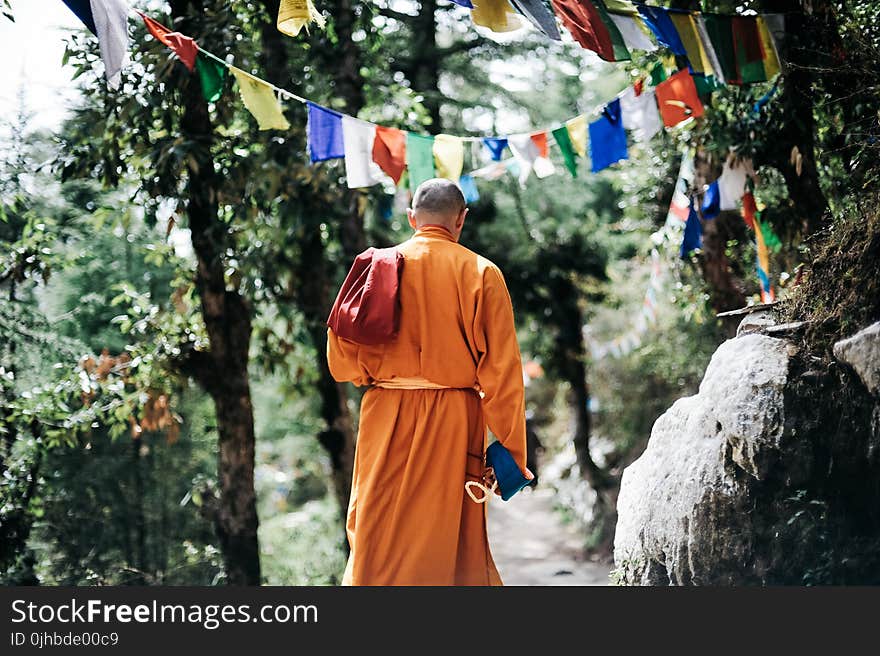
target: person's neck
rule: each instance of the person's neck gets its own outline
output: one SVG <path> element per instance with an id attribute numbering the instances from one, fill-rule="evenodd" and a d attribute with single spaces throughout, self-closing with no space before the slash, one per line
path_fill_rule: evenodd
<path id="1" fill-rule="evenodd" d="M 416 232 L 429 233 L 438 229 L 444 231 L 452 240 L 457 242 L 458 238 L 449 226 L 441 223 L 436 223 L 426 222 L 418 225 L 416 228 Z"/>

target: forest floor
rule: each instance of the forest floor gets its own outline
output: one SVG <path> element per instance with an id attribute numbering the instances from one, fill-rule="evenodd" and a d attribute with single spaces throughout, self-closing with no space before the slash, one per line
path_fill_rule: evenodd
<path id="1" fill-rule="evenodd" d="M 488 512 L 490 545 L 494 560 L 505 585 L 534 585 L 557 586 L 609 585 L 610 564 L 589 561 L 584 553 L 583 539 L 574 526 L 564 523 L 560 514 L 553 508 L 553 490 L 545 488 L 536 490 L 526 489 L 507 502 L 492 498 Z"/>

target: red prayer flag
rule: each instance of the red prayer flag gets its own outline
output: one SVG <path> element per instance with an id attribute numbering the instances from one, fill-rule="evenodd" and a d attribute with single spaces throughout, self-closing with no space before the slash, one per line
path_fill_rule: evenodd
<path id="1" fill-rule="evenodd" d="M 398 184 L 406 166 L 406 132 L 393 128 L 377 126 L 373 147 L 372 156 L 374 162 Z"/>
<path id="2" fill-rule="evenodd" d="M 757 231 L 756 215 L 757 209 L 755 198 L 751 192 L 746 192 L 742 198 L 742 213 L 745 223 L 752 229 Z"/>
<path id="3" fill-rule="evenodd" d="M 393 340 L 398 335 L 401 309 L 399 299 L 400 281 L 404 260 L 403 255 L 395 248 L 376 249 L 371 247 L 357 256 L 338 294 L 326 324 L 337 336 L 361 344 L 382 344 Z"/>
<path id="4" fill-rule="evenodd" d="M 665 126 L 672 127 L 689 118 L 702 116 L 704 112 L 703 106 L 699 99 L 695 84 L 688 70 L 681 70 L 659 84 L 655 88 L 655 95 L 659 110 Z"/>
<path id="5" fill-rule="evenodd" d="M 540 157 L 547 158 L 549 157 L 549 146 L 546 132 L 531 134 L 531 141 L 537 146 Z"/>
<path id="6" fill-rule="evenodd" d="M 607 28 L 603 22 L 599 13 L 589 0 L 552 0 L 552 4 L 556 14 L 578 43 L 584 48 L 595 52 L 603 59 L 607 61 L 615 61 L 615 57 L 612 40 Z"/>
<path id="7" fill-rule="evenodd" d="M 144 21 L 149 32 L 160 42 L 175 52 L 187 68 L 192 72 L 194 69 L 196 60 L 198 53 L 198 47 L 193 39 L 178 32 L 172 32 L 160 23 L 150 18 L 141 12 L 138 12 Z"/>

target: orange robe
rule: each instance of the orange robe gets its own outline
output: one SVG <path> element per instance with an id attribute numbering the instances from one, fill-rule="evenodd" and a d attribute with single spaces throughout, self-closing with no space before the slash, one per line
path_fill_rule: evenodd
<path id="1" fill-rule="evenodd" d="M 523 377 L 511 302 L 502 274 L 494 264 L 462 246 L 441 226 L 424 226 L 399 247 L 405 258 L 401 282 L 401 316 L 399 337 L 387 345 L 363 346 L 328 333 L 328 360 L 334 379 L 372 387 L 363 396 L 346 530 L 351 550 L 342 585 L 502 585 L 490 552 L 486 524 L 486 504 L 476 504 L 465 493 L 464 482 L 482 478 L 482 459 L 487 443 L 487 424 L 525 473 L 526 447 Z M 396 389 L 379 386 L 405 379 L 422 379 L 449 389 Z"/>

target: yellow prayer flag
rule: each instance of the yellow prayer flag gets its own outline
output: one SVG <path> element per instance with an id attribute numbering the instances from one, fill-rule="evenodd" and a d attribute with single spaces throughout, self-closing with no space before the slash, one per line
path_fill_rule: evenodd
<path id="1" fill-rule="evenodd" d="M 764 18 L 759 15 L 756 20 L 759 34 L 764 52 L 764 59 L 763 61 L 767 80 L 770 80 L 781 71 L 781 67 L 774 41 Z"/>
<path id="2" fill-rule="evenodd" d="M 280 105 L 272 87 L 265 82 L 234 66 L 229 67 L 237 82 L 243 103 L 257 121 L 260 130 L 276 129 L 287 130 L 290 126 L 283 113 Z"/>
<path id="3" fill-rule="evenodd" d="M 605 7 L 609 13 L 636 16 L 638 15 L 638 10 L 630 0 L 605 0 Z"/>
<path id="4" fill-rule="evenodd" d="M 436 176 L 458 182 L 463 168 L 464 158 L 464 146 L 462 141 L 459 137 L 443 134 L 434 137 L 433 150 Z"/>
<path id="5" fill-rule="evenodd" d="M 587 134 L 587 116 L 582 114 L 567 121 L 565 125 L 567 129 L 573 148 L 578 155 L 582 157 L 586 156 Z"/>
<path id="6" fill-rule="evenodd" d="M 284 34 L 291 36 L 297 36 L 302 28 L 307 25 L 314 21 L 321 28 L 325 27 L 326 21 L 324 17 L 316 8 L 311 0 L 281 0 L 277 21 L 277 29 Z"/>
<path id="7" fill-rule="evenodd" d="M 692 14 L 670 12 L 669 15 L 681 40 L 687 54 L 688 59 L 694 71 L 701 74 L 710 75 L 716 74 L 700 38 L 695 20 Z"/>
<path id="8" fill-rule="evenodd" d="M 472 12 L 472 19 L 476 24 L 487 28 L 494 32 L 510 32 L 524 27 L 518 15 L 510 4 L 508 0 L 473 0 L 474 8 Z"/>

